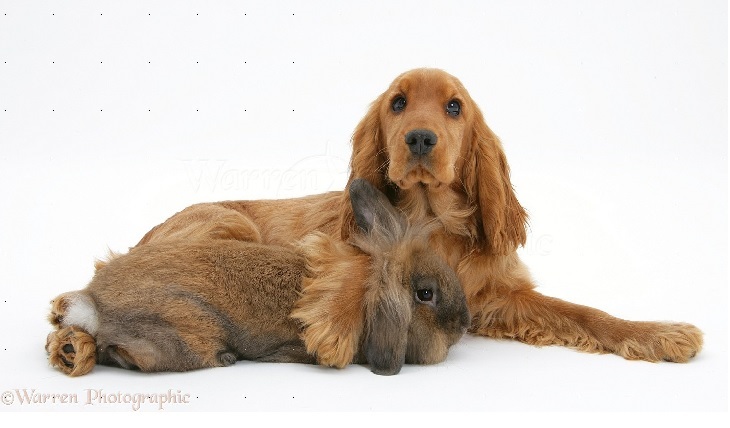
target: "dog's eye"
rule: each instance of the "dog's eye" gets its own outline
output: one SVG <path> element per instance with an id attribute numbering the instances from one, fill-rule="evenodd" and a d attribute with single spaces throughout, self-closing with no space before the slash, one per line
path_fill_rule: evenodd
<path id="1" fill-rule="evenodd" d="M 419 301 L 426 302 L 430 302 L 433 298 L 433 291 L 430 289 L 420 289 L 416 291 L 416 295 Z"/>
<path id="2" fill-rule="evenodd" d="M 392 110 L 397 113 L 403 111 L 405 108 L 406 104 L 406 100 L 403 96 L 398 96 L 393 100 L 392 105 Z"/>
<path id="3" fill-rule="evenodd" d="M 460 114 L 461 108 L 459 101 L 455 100 L 452 100 L 447 103 L 446 107 L 446 111 L 448 115 L 456 117 Z"/>

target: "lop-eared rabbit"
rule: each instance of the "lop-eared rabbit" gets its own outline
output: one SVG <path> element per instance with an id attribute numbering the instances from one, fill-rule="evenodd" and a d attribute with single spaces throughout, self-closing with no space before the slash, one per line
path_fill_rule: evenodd
<path id="1" fill-rule="evenodd" d="M 85 375 L 98 363 L 146 372 L 179 371 L 232 365 L 238 360 L 278 362 L 317 363 L 316 355 L 309 354 L 301 337 L 303 328 L 295 312 L 308 310 L 302 291 L 303 283 L 312 272 L 304 251 L 233 240 L 209 240 L 204 242 L 173 241 L 144 245 L 112 258 L 99 268 L 86 289 L 61 294 L 53 300 L 49 320 L 57 329 L 48 335 L 46 347 L 51 365 L 71 376 Z M 465 296 L 454 272 L 428 248 L 429 225 L 410 225 L 381 192 L 364 180 L 358 180 L 351 185 L 352 207 L 359 230 L 350 243 L 367 254 L 371 268 L 364 290 L 358 294 L 366 310 L 363 330 L 352 363 L 369 364 L 373 373 L 387 375 L 398 374 L 403 364 L 430 364 L 444 360 L 449 348 L 462 336 L 470 322 Z M 334 245 L 325 235 L 308 236 L 303 245 Z"/>

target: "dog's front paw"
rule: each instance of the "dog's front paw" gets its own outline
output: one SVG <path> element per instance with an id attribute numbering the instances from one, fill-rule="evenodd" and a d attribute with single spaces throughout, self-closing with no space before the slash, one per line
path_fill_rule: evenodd
<path id="1" fill-rule="evenodd" d="M 66 327 L 52 332 L 48 335 L 45 348 L 48 354 L 50 365 L 59 369 L 64 373 L 70 376 L 79 376 L 88 373 L 92 369 L 95 364 L 96 356 L 96 347 L 94 338 L 83 330 L 76 327 Z"/>
<path id="2" fill-rule="evenodd" d="M 703 343 L 703 332 L 693 325 L 685 323 L 666 323 L 652 322 L 650 323 L 640 323 L 639 334 L 623 341 L 616 353 L 629 360 L 644 360 L 653 362 L 664 361 L 682 363 L 688 362 L 692 358 L 701 350 Z"/>

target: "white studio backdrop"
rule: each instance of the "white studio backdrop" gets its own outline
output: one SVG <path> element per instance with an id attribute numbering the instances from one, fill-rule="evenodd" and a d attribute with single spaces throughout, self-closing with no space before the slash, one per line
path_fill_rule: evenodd
<path id="1" fill-rule="evenodd" d="M 167 405 L 165 411 L 229 410 L 562 411 L 728 412 L 727 132 L 727 4 L 723 1 L 456 1 L 452 2 L 218 1 L 0 1 L 0 247 L 1 391 L 10 394 L 1 411 L 133 411 L 126 403 L 86 403 L 88 394 L 187 394 L 188 402 Z M 84 287 L 93 273 L 93 259 L 133 246 L 147 230 L 186 206 L 204 201 L 293 197 L 343 188 L 347 178 L 351 133 L 370 104 L 403 71 L 421 66 L 442 68 L 461 79 L 504 144 L 518 196 L 531 215 L 529 243 L 520 252 L 544 294 L 596 307 L 625 319 L 693 322 L 705 331 L 705 350 L 687 365 L 632 362 L 610 355 L 588 355 L 561 348 L 541 348 L 469 336 L 456 345 L 445 363 L 430 367 L 407 367 L 396 378 L 377 377 L 360 365 L 338 370 L 316 367 L 239 362 L 234 367 L 181 374 L 144 375 L 99 366 L 88 376 L 72 380 L 48 367 L 43 346 L 50 327 L 45 318 L 49 300 L 60 292 Z M 80 403 L 26 403 L 18 395 L 77 394 Z M 154 405 L 142 405 L 140 410 L 158 411 Z"/>

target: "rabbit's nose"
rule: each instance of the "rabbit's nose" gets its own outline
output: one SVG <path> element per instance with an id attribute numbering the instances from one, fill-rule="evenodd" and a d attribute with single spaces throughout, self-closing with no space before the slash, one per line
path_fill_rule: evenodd
<path id="1" fill-rule="evenodd" d="M 471 317 L 467 311 L 462 311 L 457 314 L 453 314 L 445 326 L 450 332 L 463 334 L 466 333 L 471 323 Z"/>
<path id="2" fill-rule="evenodd" d="M 460 322 L 461 327 L 463 332 L 467 332 L 465 331 L 470 327 L 471 323 L 471 317 L 467 309 L 465 308 L 463 312 L 461 313 Z"/>

